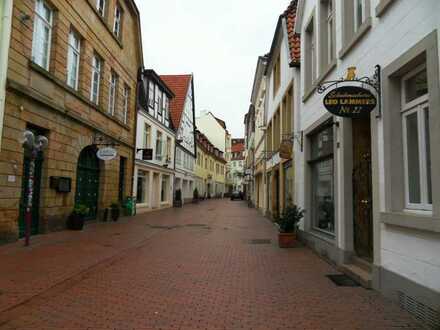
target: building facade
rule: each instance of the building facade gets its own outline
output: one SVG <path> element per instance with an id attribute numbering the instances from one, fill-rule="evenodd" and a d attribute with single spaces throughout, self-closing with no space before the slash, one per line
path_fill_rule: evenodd
<path id="1" fill-rule="evenodd" d="M 225 183 L 226 161 L 224 158 L 224 153 L 215 147 L 201 131 L 197 131 L 196 135 L 197 149 L 196 172 L 195 170 L 196 178 L 196 187 L 201 198 L 223 198 L 225 193 Z"/>
<path id="2" fill-rule="evenodd" d="M 180 189 L 183 202 L 192 200 L 195 187 L 195 175 L 196 147 L 195 136 L 196 134 L 195 115 L 194 83 L 192 75 L 162 75 L 161 78 L 175 95 L 170 104 L 170 112 L 172 124 L 176 131 L 175 156 L 175 167 L 174 194 L 177 189 Z"/>
<path id="3" fill-rule="evenodd" d="M 294 180 L 293 145 L 297 133 L 294 129 L 294 105 L 295 93 L 299 86 L 300 77 L 298 68 L 300 61 L 300 43 L 298 35 L 293 32 L 297 8 L 297 1 L 292 1 L 284 13 L 280 15 L 265 69 L 266 83 L 267 88 L 265 100 L 266 104 L 266 132 L 265 137 L 266 141 L 265 160 L 266 173 L 267 214 L 275 220 L 281 213 L 286 205 L 294 201 Z"/>
<path id="4" fill-rule="evenodd" d="M 304 135 L 304 150 L 295 161 L 302 171 L 296 178 L 297 195 L 296 202 L 307 210 L 302 228 L 303 238 L 317 251 L 339 265 L 343 271 L 359 280 L 364 286 L 371 286 L 398 302 L 402 307 L 414 312 L 411 301 L 418 306 L 417 316 L 436 328 L 440 323 L 440 260 L 437 255 L 440 250 L 440 178 L 439 174 L 440 154 L 434 146 L 440 141 L 439 47 L 440 5 L 439 1 L 426 1 L 419 3 L 409 0 L 323 1 L 299 1 L 298 19 L 295 29 L 301 36 L 302 53 L 301 64 L 301 109 L 298 123 Z M 346 76 L 351 79 L 369 77 L 374 80 L 375 67 L 380 70 L 380 95 L 372 88 L 371 93 L 377 96 L 379 105 L 366 119 L 352 119 L 333 116 L 323 106 L 323 95 L 316 92 L 319 84 Z"/>
<path id="5" fill-rule="evenodd" d="M 253 104 L 251 104 L 248 112 L 245 116 L 244 122 L 245 130 L 245 162 L 244 169 L 245 177 L 244 175 L 245 189 L 245 199 L 251 203 L 251 205 L 255 205 L 256 200 L 255 195 L 255 182 L 254 178 L 255 166 L 255 108 Z"/>
<path id="6" fill-rule="evenodd" d="M 230 140 L 232 145 L 231 150 L 230 173 L 232 180 L 232 190 L 244 193 L 245 185 L 244 186 L 245 172 L 245 140 L 242 138 L 234 138 Z"/>
<path id="7" fill-rule="evenodd" d="M 136 144 L 136 157 L 134 174 L 135 176 L 133 194 L 136 198 L 136 204 L 137 212 L 145 212 L 151 210 L 173 207 L 174 162 L 175 144 L 175 132 L 172 125 L 169 106 L 174 94 L 153 70 L 144 70 L 138 91 L 144 95 L 138 95 L 137 133 Z"/>
<path id="8" fill-rule="evenodd" d="M 202 133 L 209 139 L 214 146 L 224 153 L 224 156 L 227 163 L 226 166 L 226 180 L 225 184 L 226 186 L 225 190 L 226 194 L 230 193 L 232 189 L 232 176 L 230 163 L 231 159 L 231 136 L 227 129 L 226 123 L 221 119 L 217 117 L 211 112 L 203 111 L 196 119 L 196 125 L 198 129 Z"/>
<path id="9" fill-rule="evenodd" d="M 33 0 L 25 2 L 14 1 L 12 31 L 8 63 L 6 101 L 0 158 L 2 177 L 0 193 L 0 236 L 2 241 L 14 240 L 24 234 L 24 206 L 28 192 L 26 185 L 29 174 L 30 157 L 19 142 L 25 130 L 45 136 L 49 141 L 46 149 L 37 155 L 33 191 L 32 234 L 65 228 L 66 219 L 76 205 L 81 204 L 89 208 L 88 219 L 102 218 L 111 203 L 122 201 L 132 193 L 133 161 L 135 144 L 136 96 L 138 72 L 142 64 L 142 51 L 140 33 L 139 14 L 134 1 L 91 1 Z M 110 145 L 116 150 L 117 156 L 110 160 L 99 160 L 96 151 Z M 62 187 L 50 183 L 59 182 L 60 177 L 66 184 Z"/>

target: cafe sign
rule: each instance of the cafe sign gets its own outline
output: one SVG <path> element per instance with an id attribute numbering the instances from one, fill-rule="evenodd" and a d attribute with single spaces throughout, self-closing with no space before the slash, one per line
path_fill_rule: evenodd
<path id="1" fill-rule="evenodd" d="M 331 91 L 326 94 L 323 100 L 323 104 L 328 111 L 336 116 L 352 118 L 364 118 L 369 116 L 370 112 L 374 110 L 377 104 L 377 98 L 367 89 L 356 86 L 342 86 L 331 90 Z"/>

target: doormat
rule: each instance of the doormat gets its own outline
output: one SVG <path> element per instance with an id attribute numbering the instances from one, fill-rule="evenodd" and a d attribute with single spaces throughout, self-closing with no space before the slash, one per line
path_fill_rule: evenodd
<path id="1" fill-rule="evenodd" d="M 331 275 L 326 275 L 336 286 L 351 287 L 356 287 L 360 286 L 358 283 L 349 277 L 343 274 L 333 274 Z"/>
<path id="2" fill-rule="evenodd" d="M 252 239 L 246 242 L 249 244 L 271 244 L 271 240 L 269 239 Z"/>

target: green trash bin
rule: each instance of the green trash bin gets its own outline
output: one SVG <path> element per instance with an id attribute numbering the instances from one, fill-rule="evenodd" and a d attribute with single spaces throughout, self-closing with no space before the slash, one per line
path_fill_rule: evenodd
<path id="1" fill-rule="evenodd" d="M 130 216 L 134 216 L 136 213 L 136 199 L 133 197 L 127 197 L 124 203 L 124 205 L 125 215 Z"/>

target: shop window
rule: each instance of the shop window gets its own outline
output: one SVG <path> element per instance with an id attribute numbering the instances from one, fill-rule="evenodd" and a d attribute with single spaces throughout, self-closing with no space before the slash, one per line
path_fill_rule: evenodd
<path id="1" fill-rule="evenodd" d="M 311 198 L 312 212 L 312 223 L 314 228 L 334 235 L 335 228 L 334 213 L 334 174 L 333 151 L 333 126 L 328 126 L 310 137 L 311 147 L 311 157 L 309 162 L 311 173 L 311 178 L 312 194 Z"/>
<path id="2" fill-rule="evenodd" d="M 432 196 L 430 142 L 428 93 L 426 68 L 424 65 L 411 72 L 402 79 L 402 119 L 404 152 L 404 156 L 406 204 L 406 209 L 432 210 Z"/>
<path id="3" fill-rule="evenodd" d="M 138 205 L 139 204 L 144 204 L 148 202 L 148 172 L 143 171 L 139 170 L 138 172 L 137 183 L 137 192 L 136 197 Z"/>
<path id="4" fill-rule="evenodd" d="M 169 189 L 168 188 L 169 176 L 165 175 L 162 176 L 161 191 L 161 202 L 163 203 L 168 201 L 168 193 Z"/>

